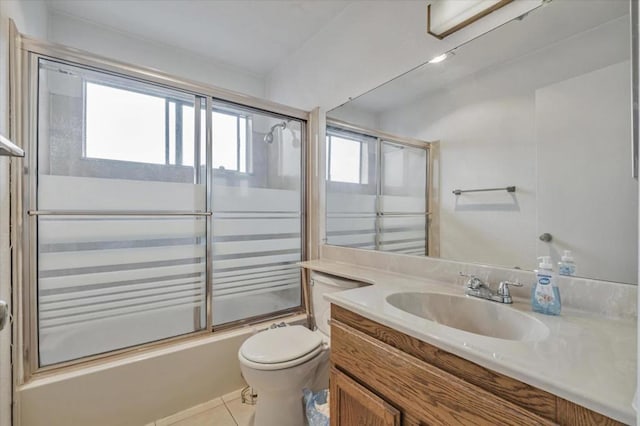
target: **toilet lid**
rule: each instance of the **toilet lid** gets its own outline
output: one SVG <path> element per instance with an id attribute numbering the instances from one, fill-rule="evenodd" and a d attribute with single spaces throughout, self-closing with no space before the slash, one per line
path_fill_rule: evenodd
<path id="1" fill-rule="evenodd" d="M 247 339 L 240 348 L 241 355 L 248 360 L 253 362 L 267 364 L 280 363 L 296 359 L 308 354 L 318 348 L 322 343 L 321 335 L 313 332 L 300 325 L 296 325 L 266 330 L 258 333 Z"/>

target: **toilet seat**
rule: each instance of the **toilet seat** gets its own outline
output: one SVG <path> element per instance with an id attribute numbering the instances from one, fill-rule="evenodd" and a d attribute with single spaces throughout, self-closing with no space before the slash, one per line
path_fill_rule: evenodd
<path id="1" fill-rule="evenodd" d="M 239 351 L 239 357 L 246 366 L 260 370 L 277 370 L 289 368 L 299 365 L 313 358 L 326 349 L 326 344 L 320 333 L 313 332 L 302 326 L 297 325 L 266 330 L 248 338 L 242 345 Z"/>
<path id="2" fill-rule="evenodd" d="M 241 361 L 245 366 L 258 370 L 267 371 L 279 370 L 291 368 L 295 367 L 304 363 L 316 357 L 321 353 L 325 351 L 325 346 L 320 346 L 311 352 L 301 357 L 292 360 L 279 363 L 270 363 L 270 364 L 254 362 L 247 359 L 240 353 Z"/>

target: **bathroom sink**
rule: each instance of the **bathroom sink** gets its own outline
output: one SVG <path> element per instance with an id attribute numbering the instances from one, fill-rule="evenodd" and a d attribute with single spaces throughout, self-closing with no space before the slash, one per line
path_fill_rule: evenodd
<path id="1" fill-rule="evenodd" d="M 535 341 L 544 339 L 548 336 L 549 330 L 546 325 L 533 316 L 517 310 L 510 306 L 489 301 L 463 296 L 450 295 L 437 293 L 403 292 L 392 294 L 386 297 L 386 301 L 394 307 L 408 313 L 443 325 L 474 334 L 500 339 L 520 341 Z"/>

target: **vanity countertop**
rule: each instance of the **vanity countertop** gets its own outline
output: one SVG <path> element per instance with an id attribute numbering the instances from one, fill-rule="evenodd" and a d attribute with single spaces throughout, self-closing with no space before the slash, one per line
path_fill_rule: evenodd
<path id="1" fill-rule="evenodd" d="M 327 260 L 315 260 L 301 263 L 306 268 L 368 283 L 373 285 L 326 295 L 327 299 L 335 304 L 487 368 L 511 377 L 627 424 L 636 424 L 636 414 L 631 404 L 636 387 L 636 320 L 609 318 L 587 312 L 563 308 L 561 317 L 548 316 L 531 312 L 530 300 L 518 299 L 509 307 L 527 312 L 544 323 L 550 330 L 549 337 L 539 341 L 512 341 L 482 336 L 458 330 L 409 314 L 390 305 L 385 300 L 388 295 L 404 291 L 433 292 L 456 295 L 464 295 L 463 285 L 455 284 Z"/>

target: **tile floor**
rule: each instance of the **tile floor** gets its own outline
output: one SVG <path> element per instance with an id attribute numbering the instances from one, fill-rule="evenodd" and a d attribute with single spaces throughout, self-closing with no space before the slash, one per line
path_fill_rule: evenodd
<path id="1" fill-rule="evenodd" d="M 234 392 L 180 412 L 148 424 L 147 426 L 253 426 L 253 419 L 255 406 L 242 403 L 240 390 Z"/>

